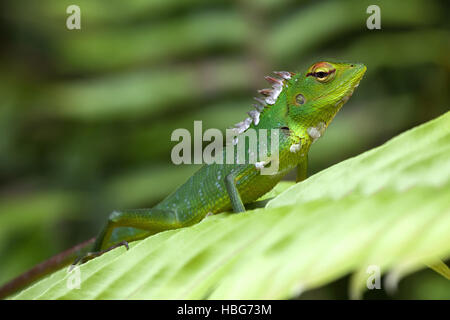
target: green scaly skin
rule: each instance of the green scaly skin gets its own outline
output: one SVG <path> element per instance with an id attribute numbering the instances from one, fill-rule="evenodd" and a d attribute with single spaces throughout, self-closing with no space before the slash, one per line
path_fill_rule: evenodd
<path id="1" fill-rule="evenodd" d="M 122 243 L 137 240 L 162 231 L 189 226 L 203 220 L 206 215 L 219 213 L 232 209 L 236 212 L 245 211 L 244 205 L 252 202 L 271 190 L 289 171 L 297 167 L 297 182 L 306 178 L 308 152 L 311 144 L 321 136 L 336 114 L 352 94 L 366 71 L 366 67 L 361 64 L 319 62 L 314 64 L 305 72 L 296 74 L 285 72 L 276 73 L 280 78 L 265 77 L 274 84 L 273 88 L 258 91 L 266 96 L 257 109 L 249 113 L 251 122 L 240 123 L 236 127 L 239 132 L 249 128 L 258 129 L 280 129 L 279 142 L 279 169 L 275 175 L 262 175 L 260 169 L 254 163 L 234 164 L 215 164 L 205 165 L 169 196 L 153 208 L 122 211 L 116 211 L 111 214 L 106 226 L 97 238 L 69 250 L 39 265 L 0 288 L 0 298 L 8 295 L 45 275 L 74 261 L 77 256 L 82 258 L 77 262 L 84 262 L 97 256 Z M 245 151 L 248 157 L 249 150 L 247 145 Z M 267 161 L 267 159 L 258 158 L 258 161 Z"/>

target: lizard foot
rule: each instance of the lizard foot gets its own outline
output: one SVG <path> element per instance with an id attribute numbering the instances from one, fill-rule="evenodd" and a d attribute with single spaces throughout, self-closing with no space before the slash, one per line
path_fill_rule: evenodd
<path id="1" fill-rule="evenodd" d="M 78 265 L 84 264 L 86 262 L 90 260 L 100 256 L 107 252 L 108 252 L 116 248 L 121 246 L 125 246 L 128 251 L 129 249 L 129 245 L 127 241 L 122 241 L 104 250 L 92 252 L 89 252 L 85 255 L 76 259 L 72 264 L 70 267 L 69 272 L 75 267 Z"/>

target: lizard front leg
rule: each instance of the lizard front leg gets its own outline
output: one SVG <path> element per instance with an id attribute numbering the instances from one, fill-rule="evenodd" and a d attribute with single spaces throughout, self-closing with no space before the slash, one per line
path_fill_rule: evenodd
<path id="1" fill-rule="evenodd" d="M 306 154 L 303 156 L 301 156 L 301 159 L 297 166 L 297 172 L 296 181 L 297 183 L 302 181 L 306 179 L 307 177 L 308 158 L 308 155 Z"/>
<path id="2" fill-rule="evenodd" d="M 232 172 L 225 177 L 225 184 L 231 203 L 234 212 L 238 213 L 240 212 L 244 212 L 245 208 L 243 203 L 239 194 L 239 192 L 236 186 L 236 173 Z"/>

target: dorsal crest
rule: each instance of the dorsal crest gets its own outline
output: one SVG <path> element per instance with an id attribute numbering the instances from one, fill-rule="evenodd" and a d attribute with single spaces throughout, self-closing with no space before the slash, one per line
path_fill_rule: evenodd
<path id="1" fill-rule="evenodd" d="M 262 97 L 254 97 L 257 103 L 252 105 L 255 109 L 248 112 L 249 117 L 242 121 L 238 123 L 234 126 L 233 131 L 237 134 L 242 133 L 249 128 L 252 123 L 258 125 L 261 114 L 263 113 L 265 108 L 267 108 L 276 103 L 278 97 L 282 91 L 285 81 L 289 80 L 290 78 L 296 74 L 291 72 L 285 71 L 274 71 L 273 73 L 279 77 L 266 76 L 265 78 L 272 86 L 271 88 L 267 88 L 258 90 Z"/>
<path id="2" fill-rule="evenodd" d="M 283 86 L 285 81 L 290 79 L 295 74 L 287 71 L 274 71 L 274 75 L 275 74 L 280 77 L 278 78 L 273 77 L 269 76 L 264 77 L 268 82 L 272 84 L 272 88 L 269 88 L 258 90 L 259 93 L 265 96 L 265 97 L 264 101 L 266 105 L 272 105 L 276 103 L 277 99 L 283 88 Z"/>

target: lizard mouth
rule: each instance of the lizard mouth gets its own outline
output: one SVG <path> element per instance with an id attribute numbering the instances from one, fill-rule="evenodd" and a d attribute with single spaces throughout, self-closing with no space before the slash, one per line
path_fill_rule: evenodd
<path id="1" fill-rule="evenodd" d="M 360 82 L 364 75 L 367 68 L 363 65 L 361 64 L 357 66 L 358 69 L 355 77 L 350 81 L 349 80 L 348 88 L 346 92 L 340 100 L 339 100 L 335 103 L 335 107 L 337 107 L 341 106 L 347 102 L 353 94 L 354 90 L 358 87 Z"/>

